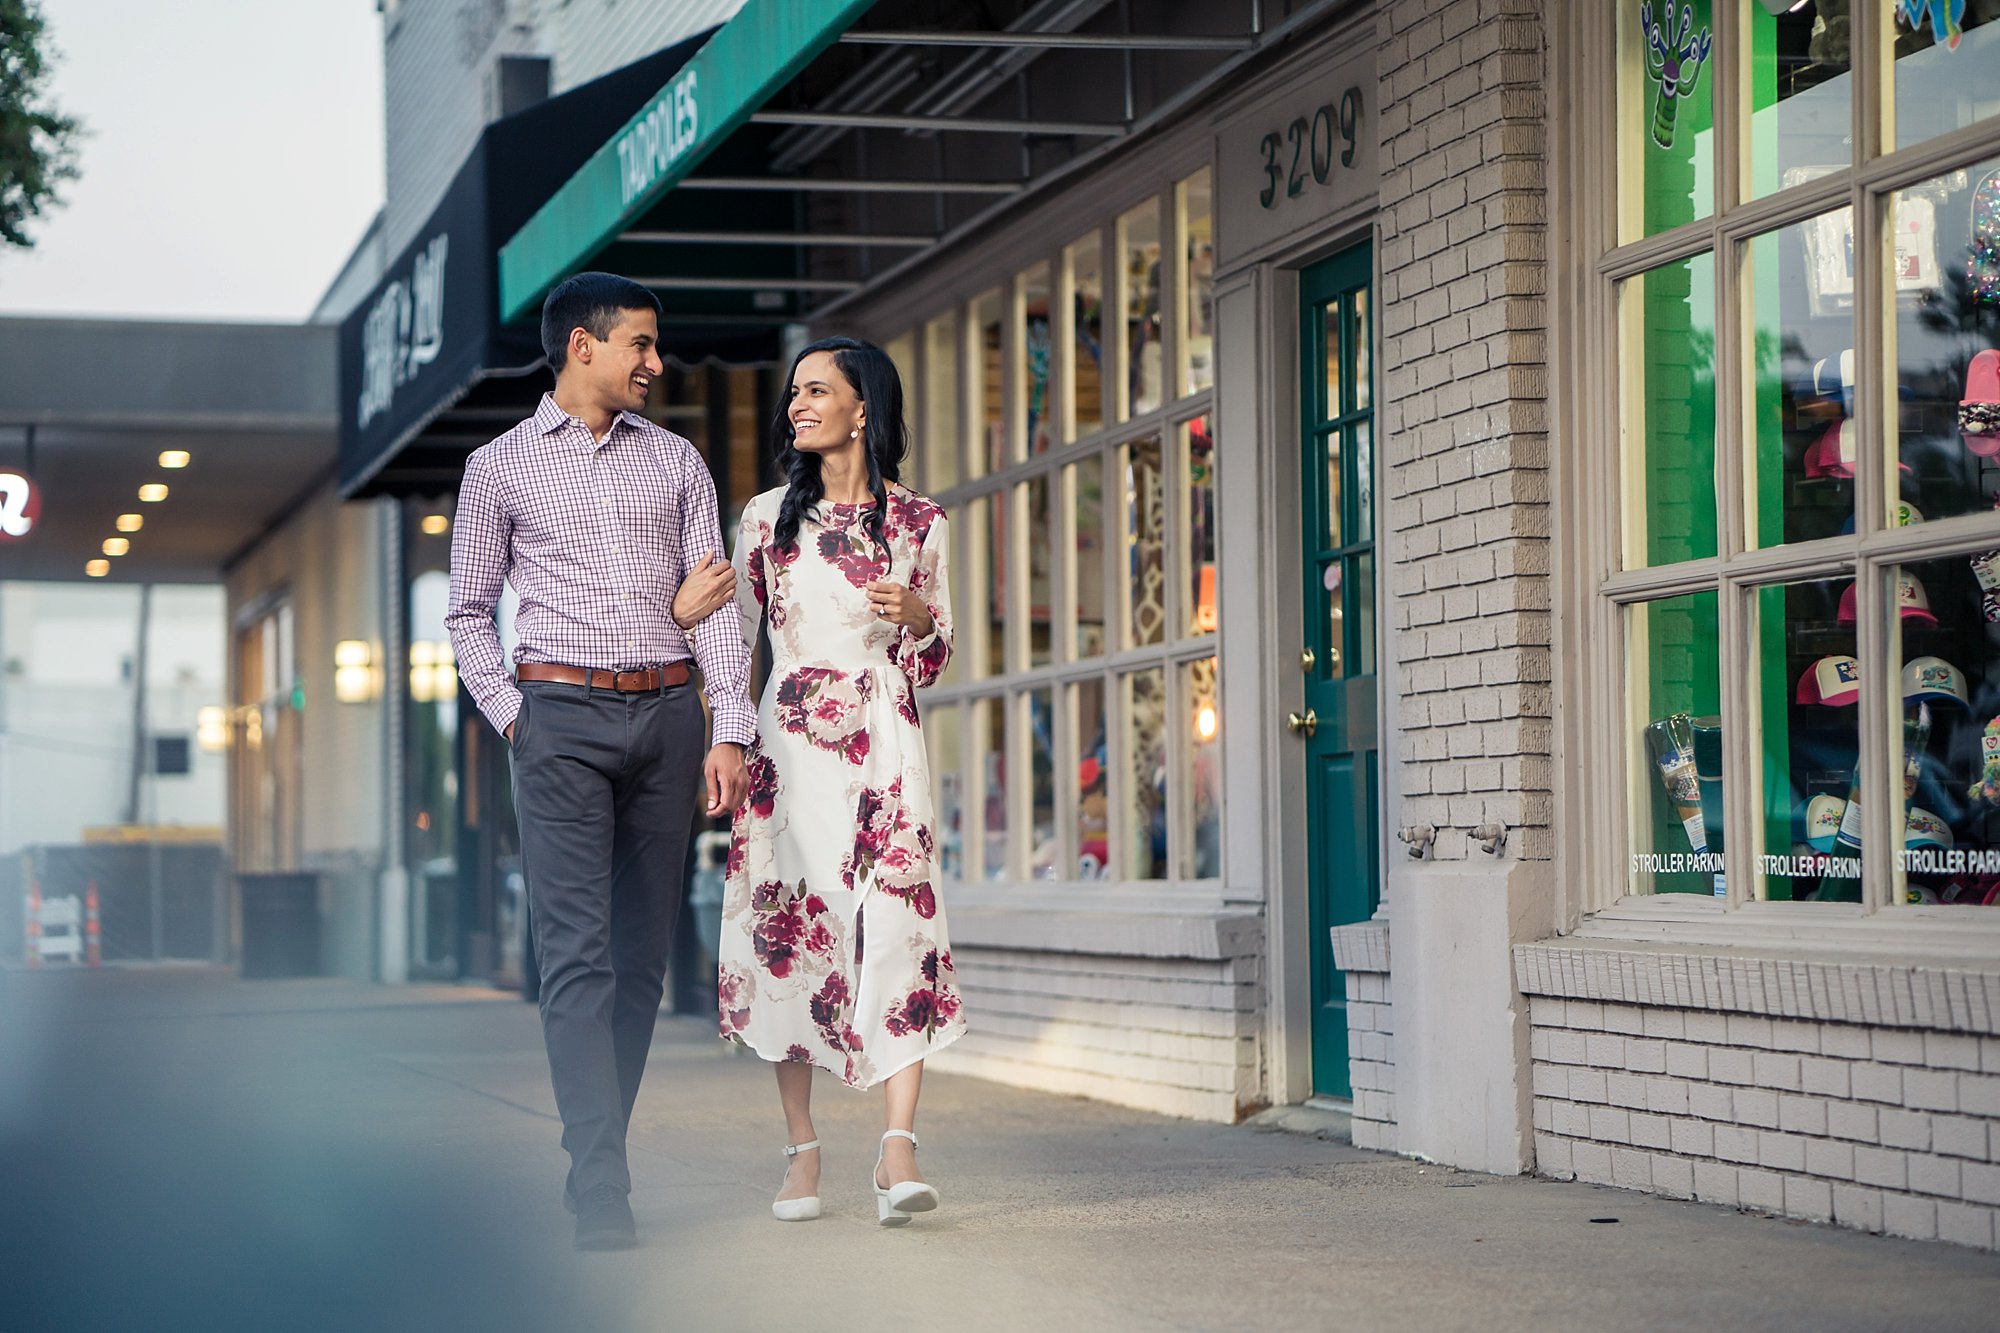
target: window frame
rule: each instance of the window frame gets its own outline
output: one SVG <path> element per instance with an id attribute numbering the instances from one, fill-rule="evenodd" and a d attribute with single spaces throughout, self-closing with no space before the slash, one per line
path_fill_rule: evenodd
<path id="1" fill-rule="evenodd" d="M 1627 800 L 1635 769 L 1623 719 L 1628 705 L 1623 616 L 1635 603 L 1705 591 L 1718 592 L 1725 827 L 1758 828 L 1756 758 L 1741 738 L 1753 710 L 1751 635 L 1757 589 L 1805 579 L 1853 577 L 1857 584 L 1857 654 L 1866 679 L 1882 679 L 1897 645 L 1889 614 L 1897 565 L 1970 554 L 2000 544 L 2000 514 L 1966 514 L 1901 529 L 1887 526 L 1894 405 L 1883 395 L 1894 313 L 1886 301 L 1894 192 L 2000 155 L 2000 116 L 1893 152 L 1887 142 L 1893 55 L 1886 0 L 1855 0 L 1851 164 L 1839 171 L 1756 198 L 1745 171 L 1752 92 L 1742 56 L 1750 11 L 1715 32 L 1715 197 L 1708 216 L 1621 245 L 1616 242 L 1622 183 L 1609 192 L 1574 189 L 1582 179 L 1618 180 L 1618 87 L 1615 16 L 1610 8 L 1573 2 L 1556 30 L 1552 67 L 1573 94 L 1551 128 L 1552 255 L 1568 255 L 1568 270 L 1552 273 L 1552 309 L 1575 308 L 1578 323 L 1554 345 L 1571 360 L 1555 409 L 1576 473 L 1563 484 L 1569 515 L 1558 536 L 1583 558 L 1555 562 L 1569 586 L 1561 599 L 1573 622 L 1564 639 L 1581 653 L 1570 676 L 1579 705 L 1562 733 L 1582 772 L 1618 773 L 1617 783 L 1571 781 L 1563 802 L 1568 830 L 1558 845 L 1562 924 L 1583 935 L 1725 944 L 1812 941 L 1958 955 L 2000 947 L 2000 915 L 1892 901 L 1901 878 L 1890 811 L 1901 809 L 1901 714 L 1885 690 L 1864 691 L 1860 703 L 1863 894 L 1861 903 L 1763 902 L 1754 898 L 1760 839 L 1732 838 L 1723 851 L 1727 898 L 1631 894 L 1628 853 L 1634 850 Z M 1853 208 L 1856 252 L 1876 257 L 1855 292 L 1855 425 L 1860 434 L 1853 535 L 1760 548 L 1745 545 L 1752 440 L 1746 440 L 1743 354 L 1751 301 L 1740 280 L 1750 241 L 1842 206 Z M 1621 450 L 1585 453 L 1580 440 L 1621 438 L 1619 283 L 1705 251 L 1715 255 L 1717 555 L 1666 566 L 1623 569 Z"/>

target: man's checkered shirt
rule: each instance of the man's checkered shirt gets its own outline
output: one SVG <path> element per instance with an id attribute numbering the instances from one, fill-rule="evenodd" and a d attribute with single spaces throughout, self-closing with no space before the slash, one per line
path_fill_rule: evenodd
<path id="1" fill-rule="evenodd" d="M 506 581 L 519 593 L 515 662 L 559 663 L 604 670 L 640 669 L 693 658 L 701 668 L 714 717 L 713 741 L 748 745 L 755 735 L 755 713 L 747 698 L 750 659 L 733 599 L 685 634 L 672 619 L 672 601 L 683 579 L 705 554 L 726 558 L 718 523 L 715 487 L 703 460 L 690 442 L 632 413 L 620 413 L 601 444 L 546 393 L 533 417 L 474 452 L 468 461 L 454 519 L 447 623 L 460 673 L 483 714 L 503 733 L 519 711 L 520 696 L 502 651 L 493 617 Z"/>

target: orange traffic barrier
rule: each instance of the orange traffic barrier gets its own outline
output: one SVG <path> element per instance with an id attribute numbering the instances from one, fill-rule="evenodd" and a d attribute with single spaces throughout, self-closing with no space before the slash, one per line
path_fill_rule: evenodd
<path id="1" fill-rule="evenodd" d="M 39 968 L 43 962 L 41 944 L 41 895 L 38 881 L 31 874 L 24 906 L 26 915 L 25 932 L 26 965 L 31 968 Z"/>
<path id="2" fill-rule="evenodd" d="M 86 918 L 85 931 L 87 964 L 91 967 L 98 967 L 101 963 L 101 934 L 98 891 L 94 880 L 87 883 L 86 900 Z"/>

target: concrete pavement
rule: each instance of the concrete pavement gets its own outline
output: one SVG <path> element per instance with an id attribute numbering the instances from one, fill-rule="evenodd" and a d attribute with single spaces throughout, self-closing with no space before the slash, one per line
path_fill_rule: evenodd
<path id="1" fill-rule="evenodd" d="M 639 1250 L 578 1256 L 559 1199 L 564 1170 L 535 1011 L 512 997 L 458 987 L 379 988 L 334 981 L 240 982 L 224 971 L 190 968 L 0 973 L 0 1327 L 29 1330 L 552 1329 L 1241 1329 L 1968 1329 L 2000 1326 L 2000 1259 L 1950 1246 L 1899 1241 L 1575 1184 L 1471 1175 L 1363 1151 L 1323 1134 L 1197 1124 L 935 1074 L 918 1125 L 925 1168 L 945 1206 L 900 1232 L 878 1229 L 864 1176 L 872 1163 L 880 1100 L 822 1080 L 817 1093 L 828 1215 L 814 1224 L 777 1224 L 766 1206 L 782 1172 L 782 1126 L 768 1069 L 716 1042 L 706 1021 L 663 1018 L 631 1136 Z"/>

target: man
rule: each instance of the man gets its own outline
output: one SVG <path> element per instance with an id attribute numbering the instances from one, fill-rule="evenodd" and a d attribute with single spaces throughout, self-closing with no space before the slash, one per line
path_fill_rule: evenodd
<path id="1" fill-rule="evenodd" d="M 704 718 L 686 663 L 690 651 L 702 670 L 714 717 L 714 743 L 703 764 L 710 817 L 735 809 L 746 793 L 742 747 L 753 738 L 756 718 L 745 694 L 750 661 L 733 601 L 684 632 L 672 616 L 674 595 L 689 574 L 724 564 L 713 482 L 692 444 L 637 415 L 663 366 L 657 352 L 660 304 L 648 289 L 614 275 L 583 272 L 558 285 L 544 303 L 541 340 L 557 380 L 532 417 L 470 455 L 454 521 L 448 627 L 461 672 L 481 711 L 512 746 L 515 799 L 541 980 L 540 1011 L 570 1170 L 565 1202 L 575 1210 L 578 1249 L 623 1248 L 635 1243 L 625 1139 L 658 1012 L 674 920 L 679 910 Z M 508 673 L 493 620 L 505 580 L 519 594 L 514 672 Z"/>

